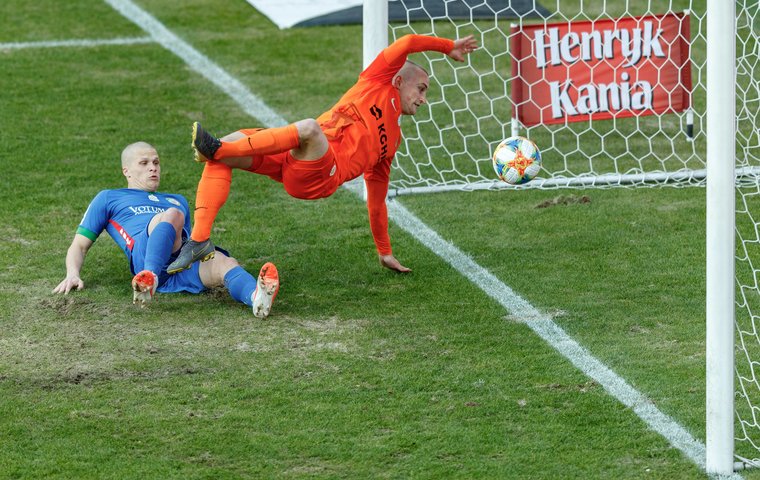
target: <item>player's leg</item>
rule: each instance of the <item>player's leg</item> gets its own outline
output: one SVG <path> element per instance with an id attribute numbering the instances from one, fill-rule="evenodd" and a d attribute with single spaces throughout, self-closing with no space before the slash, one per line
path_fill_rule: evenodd
<path id="1" fill-rule="evenodd" d="M 191 239 L 196 242 L 204 242 L 209 239 L 213 223 L 221 207 L 226 203 L 230 190 L 232 175 L 232 169 L 246 169 L 250 168 L 252 161 L 251 157 L 230 157 L 219 161 L 207 162 L 198 185 L 196 196 L 193 224 Z M 233 140 L 244 137 L 243 132 L 234 132 L 222 138 Z"/>
<path id="2" fill-rule="evenodd" d="M 290 152 L 293 157 L 299 160 L 310 161 L 315 161 L 320 159 L 327 153 L 329 145 L 327 138 L 316 120 L 312 119 L 305 119 L 295 123 L 299 133 L 300 143 L 298 147 L 290 150 Z"/>
<path id="3" fill-rule="evenodd" d="M 292 155 L 301 160 L 316 160 L 322 157 L 328 149 L 327 139 L 314 119 L 306 119 L 281 128 L 241 130 L 230 134 L 219 140 L 204 130 L 197 121 L 193 126 L 193 144 L 197 159 L 215 158 L 217 161 L 207 161 L 197 189 L 193 227 L 190 240 L 184 245 L 178 257 L 167 269 L 168 273 L 173 274 L 188 268 L 196 261 L 205 259 L 208 253 L 213 254 L 213 245 L 210 240 L 211 230 L 216 217 L 229 195 L 233 168 L 261 173 L 279 180 L 281 160 L 274 159 L 276 154 L 290 151 Z M 254 156 L 258 163 L 252 168 Z M 227 146 L 229 151 L 220 154 Z"/>
<path id="4" fill-rule="evenodd" d="M 193 125 L 193 144 L 196 160 L 202 161 L 276 154 L 289 151 L 297 158 L 303 160 L 317 160 L 327 151 L 327 139 L 315 119 L 305 119 L 283 127 L 253 130 L 247 131 L 241 136 L 218 139 L 209 133 L 196 121 Z"/>
<path id="5" fill-rule="evenodd" d="M 197 189 L 192 233 L 190 246 L 182 247 L 203 251 L 203 242 L 208 243 L 213 223 L 219 211 L 226 201 L 229 195 L 233 168 L 259 172 L 274 178 L 273 172 L 281 170 L 279 160 L 271 159 L 266 156 L 289 151 L 298 160 L 317 160 L 324 156 L 328 149 L 327 139 L 315 120 L 307 119 L 283 128 L 242 130 L 227 135 L 218 142 L 223 146 L 234 145 L 243 142 L 247 144 L 259 144 L 257 139 L 262 138 L 264 146 L 230 153 L 217 161 L 207 161 Z M 294 127 L 297 132 L 295 141 L 277 141 L 272 138 L 290 132 L 290 127 Z M 210 135 L 201 129 L 197 121 L 194 125 L 194 140 L 198 135 L 205 137 Z M 253 156 L 257 159 L 257 168 L 252 170 Z M 187 265 L 199 259 L 195 256 L 188 260 Z M 173 268 L 169 268 L 169 273 L 173 273 Z M 267 162 L 272 165 L 260 165 Z"/>
<path id="6" fill-rule="evenodd" d="M 181 244 L 181 232 L 185 219 L 184 213 L 180 210 L 175 208 L 170 208 L 165 211 L 154 215 L 149 224 L 147 230 L 148 235 L 143 262 L 143 269 L 134 276 L 131 283 L 133 290 L 133 303 L 141 302 L 142 307 L 151 300 L 158 286 L 158 275 L 163 269 L 173 252 L 179 249 Z"/>
<path id="7" fill-rule="evenodd" d="M 282 183 L 287 193 L 295 198 L 310 200 L 325 198 L 331 196 L 340 185 L 340 175 L 338 171 L 338 158 L 335 145 L 329 143 L 322 156 L 316 159 L 303 160 L 299 158 L 292 152 L 287 153 L 282 169 Z M 314 150 L 321 151 L 321 148 Z"/>
<path id="8" fill-rule="evenodd" d="M 205 165 L 196 191 L 195 208 L 193 215 L 193 226 L 190 237 L 175 260 L 167 268 L 168 274 L 175 274 L 190 267 L 194 262 L 207 260 L 214 256 L 214 247 L 210 239 L 211 230 L 218 212 L 225 203 L 229 195 L 233 168 L 244 169 L 249 169 L 253 160 L 249 157 L 231 157 L 218 161 L 208 161 Z M 232 141 L 245 137 L 243 132 L 234 132 L 221 139 Z"/>
<path id="9" fill-rule="evenodd" d="M 258 281 L 249 273 L 233 258 L 220 253 L 211 261 L 200 264 L 199 275 L 204 285 L 209 288 L 217 287 L 224 285 L 232 298 L 251 307 L 254 315 L 259 318 L 264 318 L 268 316 L 275 298 L 279 289 L 279 279 L 276 267 L 271 263 L 266 263 L 260 271 Z"/>

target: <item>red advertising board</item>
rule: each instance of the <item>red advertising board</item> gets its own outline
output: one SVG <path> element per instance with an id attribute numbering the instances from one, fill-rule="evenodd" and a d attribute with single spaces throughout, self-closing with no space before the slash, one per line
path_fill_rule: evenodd
<path id="1" fill-rule="evenodd" d="M 512 64 L 511 90 L 514 116 L 525 126 L 680 112 L 690 108 L 691 68 L 689 57 L 690 33 L 689 16 L 682 13 L 600 20 L 513 26 L 510 37 Z"/>

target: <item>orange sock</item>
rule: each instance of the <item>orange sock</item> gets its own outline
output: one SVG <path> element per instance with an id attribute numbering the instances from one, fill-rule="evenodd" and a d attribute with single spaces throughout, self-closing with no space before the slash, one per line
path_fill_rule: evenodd
<path id="1" fill-rule="evenodd" d="M 219 159 L 237 157 L 246 157 L 256 155 L 263 155 L 274 154 L 284 152 L 298 147 L 300 143 L 297 128 L 293 123 L 284 127 L 271 128 L 258 130 L 247 136 L 238 140 L 230 142 L 223 142 L 213 157 Z"/>
<path id="2" fill-rule="evenodd" d="M 198 187 L 196 195 L 194 217 L 194 223 L 190 239 L 200 242 L 209 239 L 213 223 L 219 210 L 227 200 L 230 189 L 232 174 L 232 168 L 220 162 L 208 161 L 205 165 Z"/>

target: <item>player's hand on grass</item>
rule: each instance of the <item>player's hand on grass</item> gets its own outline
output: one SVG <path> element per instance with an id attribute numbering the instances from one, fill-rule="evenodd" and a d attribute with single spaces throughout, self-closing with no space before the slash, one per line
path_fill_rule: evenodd
<path id="1" fill-rule="evenodd" d="M 412 272 L 410 271 L 412 270 L 400 264 L 400 262 L 392 255 L 380 255 L 380 262 L 383 267 L 402 273 Z"/>
<path id="2" fill-rule="evenodd" d="M 470 54 L 470 53 L 478 48 L 477 42 L 472 34 L 468 36 L 454 41 L 454 47 L 448 56 L 455 60 L 460 62 L 464 61 L 466 55 Z"/>
<path id="3" fill-rule="evenodd" d="M 68 294 L 72 289 L 81 290 L 84 288 L 84 284 L 82 280 L 77 276 L 71 276 L 73 277 L 68 277 L 59 283 L 57 287 L 53 289 L 52 293 L 59 293 Z"/>

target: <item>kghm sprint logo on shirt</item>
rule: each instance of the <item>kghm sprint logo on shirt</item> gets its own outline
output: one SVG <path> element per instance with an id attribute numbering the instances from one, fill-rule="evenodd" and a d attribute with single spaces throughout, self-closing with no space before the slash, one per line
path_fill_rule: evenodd
<path id="1" fill-rule="evenodd" d="M 378 132 L 378 136 L 380 144 L 381 149 L 379 159 L 381 162 L 386 160 L 388 151 L 388 147 L 387 143 L 388 139 L 384 123 L 379 123 L 377 128 Z M 382 110 L 375 105 L 370 108 L 370 112 L 375 119 L 379 122 L 383 115 Z"/>
<path id="2" fill-rule="evenodd" d="M 131 206 L 130 205 L 129 210 L 133 212 L 134 215 L 149 214 L 153 214 L 165 212 L 165 208 L 154 206 L 139 206 L 135 207 Z"/>

